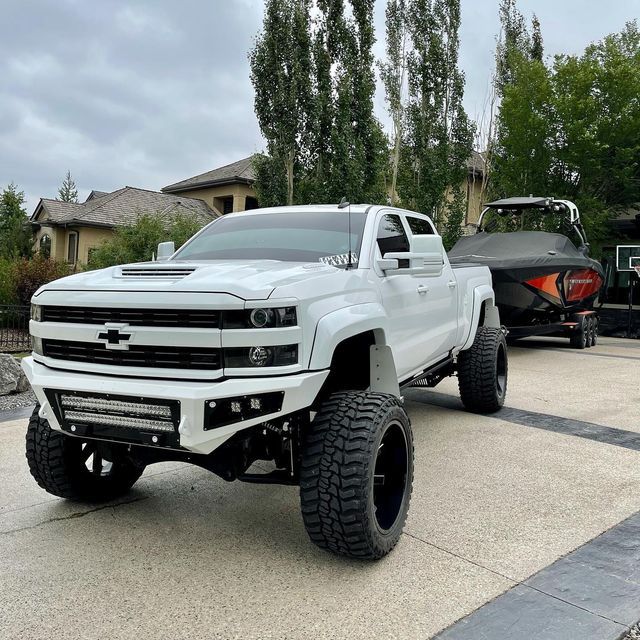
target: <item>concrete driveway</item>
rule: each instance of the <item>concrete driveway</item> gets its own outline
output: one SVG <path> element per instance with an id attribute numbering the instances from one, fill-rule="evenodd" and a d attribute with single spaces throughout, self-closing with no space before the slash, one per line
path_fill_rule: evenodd
<path id="1" fill-rule="evenodd" d="M 597 347 L 583 351 L 569 349 L 566 340 L 530 339 L 511 349 L 507 408 L 490 418 L 465 413 L 457 399 L 456 380 L 447 380 L 434 390 L 411 390 L 405 395 L 415 434 L 416 470 L 411 510 L 404 535 L 395 551 L 377 564 L 353 562 L 324 553 L 310 544 L 302 527 L 296 488 L 227 483 L 202 470 L 178 464 L 150 466 L 128 497 L 116 504 L 89 507 L 65 502 L 46 494 L 30 479 L 23 454 L 25 419 L 0 424 L 0 638 L 166 639 L 185 638 L 430 638 L 504 592 L 515 593 L 529 577 L 640 510 L 640 405 L 640 342 L 603 337 Z M 623 632 L 631 622 L 599 615 Z M 446 631 L 453 638 L 464 622 Z"/>

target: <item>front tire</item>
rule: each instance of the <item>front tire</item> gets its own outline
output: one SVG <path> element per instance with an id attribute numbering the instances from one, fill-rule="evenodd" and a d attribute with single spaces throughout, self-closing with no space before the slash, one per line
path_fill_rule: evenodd
<path id="1" fill-rule="evenodd" d="M 473 345 L 467 350 L 460 352 L 458 359 L 458 376 L 460 397 L 467 410 L 478 413 L 492 413 L 498 411 L 504 404 L 507 388 L 508 368 L 506 339 L 501 329 L 482 326 L 478 328 Z"/>
<path id="2" fill-rule="evenodd" d="M 31 474 L 39 485 L 50 494 L 70 500 L 88 502 L 100 502 L 112 500 L 126 493 L 139 478 L 144 470 L 144 465 L 134 461 L 128 453 L 126 445 L 104 443 L 94 440 L 85 440 L 53 430 L 46 419 L 40 418 L 37 404 L 29 421 L 26 437 L 26 456 Z"/>
<path id="3" fill-rule="evenodd" d="M 409 418 L 397 398 L 386 394 L 354 391 L 332 394 L 324 403 L 307 431 L 303 447 L 300 477 L 300 492 L 303 520 L 310 539 L 321 548 L 349 557 L 372 560 L 381 558 L 392 550 L 398 542 L 406 520 L 412 489 L 414 456 L 413 439 Z"/>

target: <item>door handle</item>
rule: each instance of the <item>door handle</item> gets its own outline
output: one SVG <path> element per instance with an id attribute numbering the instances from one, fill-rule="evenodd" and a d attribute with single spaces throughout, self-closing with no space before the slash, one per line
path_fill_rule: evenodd
<path id="1" fill-rule="evenodd" d="M 449 281 L 448 283 L 448 287 L 451 289 L 453 289 L 457 286 L 457 282 L 455 281 Z"/>
<path id="2" fill-rule="evenodd" d="M 424 285 L 418 285 L 417 290 L 417 292 L 421 295 L 428 293 L 429 289 L 430 288 Z"/>

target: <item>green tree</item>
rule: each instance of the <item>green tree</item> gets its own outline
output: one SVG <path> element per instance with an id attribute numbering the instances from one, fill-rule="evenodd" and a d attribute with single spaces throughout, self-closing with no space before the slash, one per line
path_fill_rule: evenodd
<path id="1" fill-rule="evenodd" d="M 496 85 L 499 95 L 503 95 L 506 86 L 512 82 L 514 69 L 521 57 L 529 58 L 534 50 L 534 46 L 523 15 L 517 8 L 517 0 L 500 0 L 499 13 L 501 31 L 496 48 Z M 539 48 L 541 53 L 542 41 L 538 22 L 537 40 L 535 44 L 536 55 Z"/>
<path id="2" fill-rule="evenodd" d="M 202 226 L 193 215 L 184 213 L 173 216 L 168 220 L 156 214 L 142 213 L 133 225 L 118 228 L 112 238 L 104 242 L 90 253 L 87 269 L 97 269 L 122 264 L 150 261 L 155 254 L 158 243 L 169 240 L 174 240 L 177 249 Z"/>
<path id="3" fill-rule="evenodd" d="M 296 167 L 308 160 L 304 157 L 305 140 L 309 134 L 312 86 L 311 73 L 310 0 L 267 0 L 264 13 L 263 29 L 249 55 L 252 82 L 255 92 L 254 106 L 260 129 L 267 143 L 267 150 L 270 157 L 281 165 L 283 173 L 286 177 L 287 191 L 286 203 L 293 205 L 296 173 Z"/>
<path id="4" fill-rule="evenodd" d="M 610 218 L 640 201 L 640 36 L 636 22 L 631 22 L 620 32 L 591 45 L 579 56 L 557 56 L 551 68 L 538 60 L 520 56 L 515 65 L 511 84 L 505 90 L 498 118 L 498 136 L 493 177 L 493 194 L 500 197 L 521 194 L 552 195 L 574 201 L 579 207 L 588 236 L 597 254 L 600 246 L 611 239 Z M 528 225 L 537 224 L 534 216 Z"/>
<path id="5" fill-rule="evenodd" d="M 68 170 L 61 186 L 58 191 L 59 200 L 66 202 L 78 203 L 78 193 L 76 185 L 73 179 L 69 170 Z"/>
<path id="6" fill-rule="evenodd" d="M 380 124 L 374 116 L 373 101 L 375 90 L 375 77 L 373 47 L 375 41 L 373 22 L 374 0 L 351 0 L 352 17 L 342 16 L 336 30 L 341 38 L 341 46 L 336 47 L 333 61 L 335 89 L 334 119 L 331 131 L 332 161 L 327 195 L 330 201 L 336 201 L 345 195 L 351 202 L 383 202 L 385 198 L 384 172 L 387 164 L 388 147 Z M 334 1 L 334 8 L 343 3 Z"/>
<path id="7" fill-rule="evenodd" d="M 531 59 L 542 62 L 544 53 L 543 42 L 541 31 L 540 23 L 536 15 L 534 13 L 532 20 L 531 48 L 530 55 Z"/>
<path id="8" fill-rule="evenodd" d="M 553 102 L 553 90 L 550 70 L 540 61 L 519 56 L 512 61 L 510 84 L 505 85 L 497 121 L 497 141 L 493 162 L 492 189 L 493 195 L 547 195 L 556 137 Z"/>
<path id="9" fill-rule="evenodd" d="M 254 155 L 252 162 L 255 178 L 254 188 L 257 199 L 261 207 L 267 207 L 280 206 L 287 202 L 287 181 L 286 176 L 282 170 L 282 166 L 280 161 L 265 154 L 261 153 Z"/>
<path id="10" fill-rule="evenodd" d="M 310 19 L 311 0 L 268 0 L 265 10 L 263 28 L 250 55 L 252 81 L 255 91 L 255 112 L 267 144 L 266 153 L 255 158 L 256 186 L 262 204 L 281 204 L 314 201 L 338 201 L 344 194 L 352 201 L 385 201 L 385 170 L 387 162 L 387 141 L 373 111 L 373 98 L 375 94 L 373 0 L 349 0 L 350 12 L 346 11 L 346 0 L 317 0 Z M 287 189 L 283 197 L 281 172 Z"/>
<path id="11" fill-rule="evenodd" d="M 460 0 L 412 0 L 409 11 L 411 18 L 410 28 L 412 47 L 408 59 L 409 97 L 407 111 L 407 142 L 399 184 L 399 193 L 403 203 L 417 210 L 431 215 L 441 232 L 445 232 L 449 245 L 461 232 L 460 226 L 464 215 L 464 197 L 457 193 L 460 185 L 466 178 L 466 164 L 472 150 L 473 128 L 463 107 L 464 76 L 458 67 Z"/>
<path id="12" fill-rule="evenodd" d="M 24 207 L 25 199 L 24 191 L 19 191 L 15 183 L 11 183 L 0 193 L 0 257 L 11 258 L 28 257 L 32 254 L 33 244 L 33 238 L 26 211 Z"/>
<path id="13" fill-rule="evenodd" d="M 382 81 L 385 87 L 388 111 L 392 121 L 393 133 L 391 160 L 391 174 L 390 193 L 391 204 L 395 206 L 397 199 L 397 182 L 403 143 L 404 127 L 406 116 L 406 83 L 409 41 L 407 5 L 405 0 L 388 0 L 386 11 L 386 60 L 380 63 L 380 72 Z"/>

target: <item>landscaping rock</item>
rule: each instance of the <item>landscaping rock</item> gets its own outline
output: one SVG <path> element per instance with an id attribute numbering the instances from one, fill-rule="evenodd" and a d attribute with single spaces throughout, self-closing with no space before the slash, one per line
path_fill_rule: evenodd
<path id="1" fill-rule="evenodd" d="M 0 354 L 0 396 L 12 393 L 22 393 L 30 389 L 27 378 L 23 372 L 18 360 L 9 354 Z"/>

